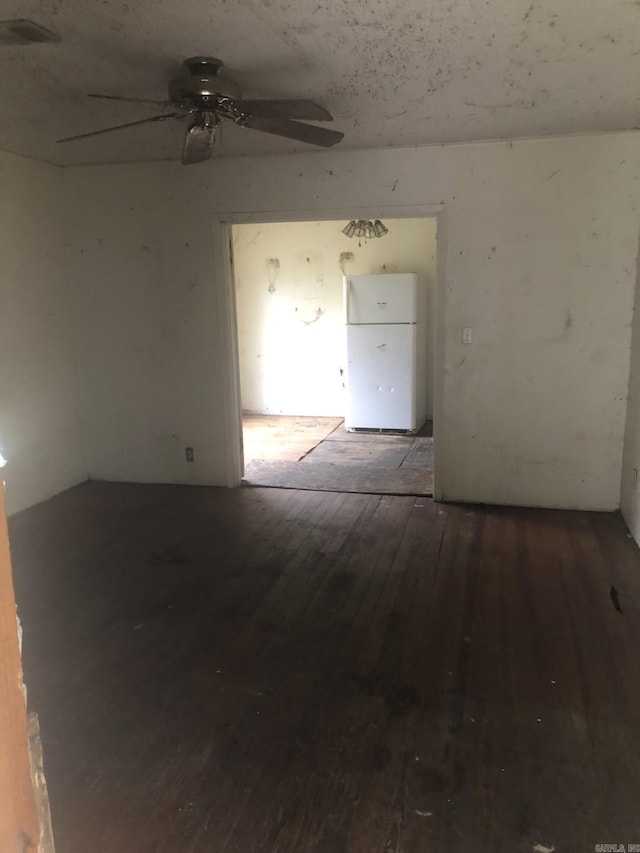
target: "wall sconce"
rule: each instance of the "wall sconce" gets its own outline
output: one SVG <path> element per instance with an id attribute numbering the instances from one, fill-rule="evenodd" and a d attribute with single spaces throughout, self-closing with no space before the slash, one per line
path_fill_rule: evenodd
<path id="1" fill-rule="evenodd" d="M 352 220 L 342 229 L 342 233 L 350 238 L 357 237 L 375 238 L 384 236 L 389 232 L 386 227 L 378 218 L 374 221 L 370 220 L 358 219 L 360 220 Z"/>

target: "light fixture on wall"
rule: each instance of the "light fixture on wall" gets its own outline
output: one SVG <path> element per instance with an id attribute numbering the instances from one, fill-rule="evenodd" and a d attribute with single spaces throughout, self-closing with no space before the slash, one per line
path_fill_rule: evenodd
<path id="1" fill-rule="evenodd" d="M 361 237 L 372 238 L 385 236 L 389 231 L 386 227 L 378 218 L 374 221 L 370 220 L 361 219 L 357 220 L 352 220 L 342 229 L 342 233 L 350 238 L 357 237 Z"/>

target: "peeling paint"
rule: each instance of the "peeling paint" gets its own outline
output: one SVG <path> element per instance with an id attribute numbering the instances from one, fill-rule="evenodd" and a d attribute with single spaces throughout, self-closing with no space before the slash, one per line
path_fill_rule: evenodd
<path id="1" fill-rule="evenodd" d="M 278 258 L 270 258 L 266 261 L 268 284 L 268 293 L 274 293 L 276 289 L 275 286 L 275 281 L 277 280 L 280 270 L 280 262 Z"/>

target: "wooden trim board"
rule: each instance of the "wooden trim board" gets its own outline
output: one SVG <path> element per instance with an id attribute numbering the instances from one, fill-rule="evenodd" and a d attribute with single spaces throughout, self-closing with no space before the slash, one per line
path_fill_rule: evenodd
<path id="1" fill-rule="evenodd" d="M 0 480 L 0 851 L 24 853 L 40 850 L 39 834 L 30 764 L 25 694 L 22 676 L 22 668 L 18 637 L 16 611 L 4 498 L 4 483 Z"/>

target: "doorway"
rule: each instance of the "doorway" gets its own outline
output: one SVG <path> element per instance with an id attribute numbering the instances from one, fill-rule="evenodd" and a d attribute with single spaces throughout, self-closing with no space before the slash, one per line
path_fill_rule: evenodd
<path id="1" fill-rule="evenodd" d="M 433 491 L 433 429 L 436 281 L 436 216 L 430 215 L 383 217 L 388 233 L 381 238 L 349 238 L 341 232 L 348 220 L 328 219 L 308 221 L 237 222 L 228 230 L 233 249 L 234 300 L 237 316 L 236 336 L 244 436 L 244 482 L 249 484 L 324 490 L 432 495 Z M 416 434 L 387 431 L 347 432 L 344 425 L 346 348 L 343 276 L 399 272 L 417 272 L 427 295 L 427 417 Z"/>

